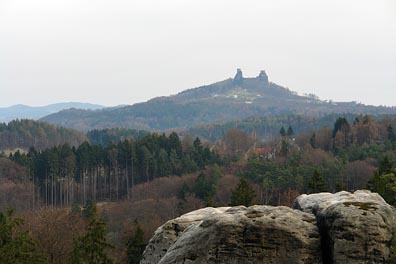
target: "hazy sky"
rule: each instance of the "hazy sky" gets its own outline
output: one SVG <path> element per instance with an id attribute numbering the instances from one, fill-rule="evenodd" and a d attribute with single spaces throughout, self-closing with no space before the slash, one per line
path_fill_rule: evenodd
<path id="1" fill-rule="evenodd" d="M 0 106 L 19 104 L 39 105 L 67 101 L 76 101 L 96 103 L 107 105 L 130 104 L 158 96 L 174 94 L 185 89 L 207 84 L 234 76 L 236 68 L 242 68 L 245 76 L 256 76 L 261 69 L 265 69 L 271 81 L 302 93 L 315 93 L 322 99 L 332 99 L 340 101 L 356 101 L 371 104 L 396 105 L 396 0 L 238 0 L 140 0 L 0 0 Z"/>

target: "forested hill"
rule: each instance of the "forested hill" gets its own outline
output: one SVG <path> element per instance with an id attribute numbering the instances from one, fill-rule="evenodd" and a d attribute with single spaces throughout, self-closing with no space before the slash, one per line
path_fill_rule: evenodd
<path id="1" fill-rule="evenodd" d="M 249 117 L 297 114 L 313 116 L 319 116 L 331 113 L 345 113 L 378 115 L 379 114 L 396 114 L 396 108 L 369 106 L 352 102 L 345 103 L 321 101 L 315 95 L 301 96 L 288 89 L 268 81 L 268 77 L 263 70 L 256 78 L 244 78 L 240 69 L 235 77 L 209 85 L 187 90 L 173 96 L 155 98 L 146 102 L 113 109 L 105 109 L 97 111 L 88 111 L 72 109 L 63 111 L 44 117 L 42 120 L 55 124 L 84 131 L 115 127 L 130 128 L 142 130 L 166 130 L 180 128 L 186 128 L 221 121 L 231 121 Z"/>
<path id="2" fill-rule="evenodd" d="M 57 126 L 43 122 L 25 119 L 20 120 L 15 120 L 8 123 L 9 124 L 0 123 L 0 151 L 17 148 L 26 149 L 33 147 L 37 149 L 43 149 L 67 143 L 71 146 L 78 146 L 89 139 L 81 132 Z"/>
<path id="3" fill-rule="evenodd" d="M 287 128 L 290 126 L 297 135 L 308 131 L 315 131 L 324 126 L 331 127 L 340 116 L 339 114 L 329 114 L 321 117 L 315 116 L 291 115 L 270 116 L 262 117 L 253 117 L 245 119 L 198 126 L 182 131 L 179 134 L 183 136 L 187 134 L 194 137 L 198 136 L 199 137 L 214 142 L 219 139 L 222 139 L 228 130 L 236 128 L 253 137 L 259 141 L 269 141 L 278 136 L 281 127 Z M 352 114 L 343 114 L 342 116 L 348 120 L 352 124 L 357 115 Z M 386 120 L 394 120 L 396 117 L 395 115 L 388 115 Z"/>
<path id="4" fill-rule="evenodd" d="M 86 109 L 95 110 L 104 108 L 104 106 L 94 104 L 74 102 L 70 102 L 66 103 L 60 103 L 52 104 L 44 106 L 36 106 L 20 105 L 22 104 L 16 105 L 12 105 L 14 106 L 0 108 L 0 122 L 7 122 L 16 119 L 38 119 L 50 114 L 58 112 L 65 109 L 75 108 L 78 109 Z"/>

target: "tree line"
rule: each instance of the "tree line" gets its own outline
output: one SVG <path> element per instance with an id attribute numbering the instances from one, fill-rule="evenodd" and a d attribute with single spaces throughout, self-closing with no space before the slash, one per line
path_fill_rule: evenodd
<path id="1" fill-rule="evenodd" d="M 28 149 L 32 146 L 37 149 L 43 149 L 67 143 L 72 146 L 78 146 L 88 139 L 83 133 L 73 130 L 57 126 L 44 122 L 25 119 L 15 120 L 6 123 L 0 123 L 0 151 L 3 150 L 19 148 L 24 149 Z"/>
<path id="2" fill-rule="evenodd" d="M 199 138 L 193 139 L 187 138 L 182 142 L 177 134 L 172 132 L 169 136 L 154 133 L 141 138 L 120 141 L 117 143 L 111 142 L 106 145 L 92 145 L 86 142 L 77 147 L 72 147 L 66 144 L 42 150 L 31 149 L 26 153 L 17 152 L 10 155 L 10 159 L 29 169 L 31 180 L 35 187 L 32 191 L 35 205 L 41 201 L 47 206 L 70 206 L 74 203 L 84 204 L 89 200 L 95 201 L 100 200 L 116 200 L 130 196 L 130 190 L 137 184 L 148 182 L 156 178 L 171 175 L 181 175 L 202 169 L 207 165 L 218 161 L 217 155 L 207 147 L 203 146 Z"/>

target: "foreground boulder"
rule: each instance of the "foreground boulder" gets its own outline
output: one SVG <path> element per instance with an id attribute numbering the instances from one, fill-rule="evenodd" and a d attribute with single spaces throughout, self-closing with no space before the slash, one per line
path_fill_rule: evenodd
<path id="1" fill-rule="evenodd" d="M 315 217 L 309 214 L 286 207 L 256 206 L 248 207 L 240 206 L 229 208 L 207 208 L 203 211 L 199 210 L 170 221 L 158 229 L 145 251 L 142 263 L 265 263 L 307 263 L 321 263 L 320 239 Z M 168 249 L 164 250 L 171 240 L 173 243 Z M 186 227 L 186 222 L 191 222 L 190 226 Z"/>
<path id="2" fill-rule="evenodd" d="M 202 222 L 202 220 L 215 214 L 221 214 L 231 207 L 226 207 L 216 208 L 208 207 L 206 208 L 200 209 L 183 215 L 175 219 L 170 220 L 156 230 L 154 234 L 146 248 L 141 263 L 146 264 L 159 263 L 168 250 L 176 241 L 180 236 L 184 230 L 190 226 L 194 225 L 198 223 Z"/>
<path id="3" fill-rule="evenodd" d="M 316 215 L 321 236 L 322 241 L 323 255 L 324 263 L 389 263 L 395 263 L 391 258 L 390 246 L 395 242 L 394 240 L 396 228 L 396 214 L 395 209 L 386 203 L 380 195 L 366 191 L 358 191 L 351 193 L 345 191 L 333 194 L 325 193 L 299 196 L 294 203 L 294 207 L 307 212 L 311 212 Z"/>
<path id="4" fill-rule="evenodd" d="M 392 261 L 391 245 L 395 243 L 396 211 L 377 194 L 366 191 L 358 191 L 354 193 L 340 192 L 335 194 L 325 193 L 299 196 L 293 205 L 294 209 L 282 206 L 276 207 L 266 206 L 207 208 L 197 210 L 170 221 L 158 228 L 145 250 L 141 264 L 196 263 L 271 263 L 275 264 L 290 263 L 344 263 L 358 264 L 379 263 L 396 263 Z"/>

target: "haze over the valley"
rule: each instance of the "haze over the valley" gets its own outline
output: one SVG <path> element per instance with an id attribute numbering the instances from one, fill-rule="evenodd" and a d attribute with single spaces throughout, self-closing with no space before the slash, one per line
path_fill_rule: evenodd
<path id="1" fill-rule="evenodd" d="M 289 0 L 273 1 L 251 0 L 246 1 L 216 0 L 123 1 L 39 0 L 0 0 L 0 108 L 14 104 L 43 105 L 60 102 L 78 101 L 106 105 L 132 104 L 158 96 L 174 94 L 185 89 L 199 86 L 234 76 L 236 68 L 242 68 L 245 76 L 255 76 L 264 68 L 272 80 L 301 93 L 315 93 L 322 99 L 330 99 L 338 101 L 354 101 L 377 105 L 395 105 L 396 87 L 396 3 L 392 0 L 359 0 L 343 1 Z"/>

